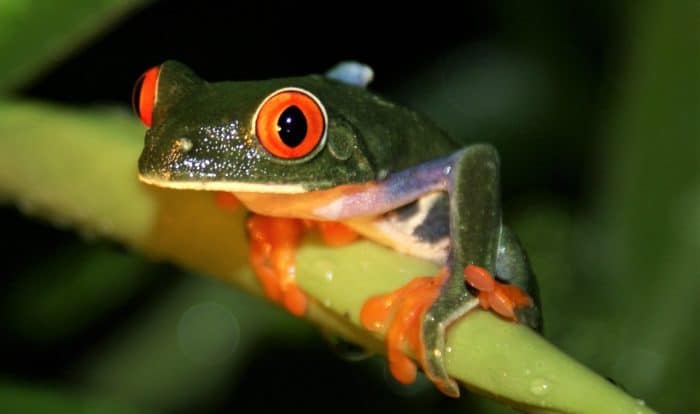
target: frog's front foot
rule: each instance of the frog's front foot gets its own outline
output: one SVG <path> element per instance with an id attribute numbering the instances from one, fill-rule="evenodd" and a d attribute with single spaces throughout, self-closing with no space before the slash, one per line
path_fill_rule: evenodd
<path id="1" fill-rule="evenodd" d="M 297 249 L 305 228 L 304 222 L 299 219 L 278 218 L 259 215 L 252 215 L 248 220 L 247 225 L 250 241 L 250 261 L 267 297 L 271 300 L 281 304 L 292 314 L 299 316 L 304 314 L 307 304 L 307 297 L 295 283 L 295 258 Z"/>
<path id="2" fill-rule="evenodd" d="M 450 289 L 445 284 L 449 274 L 447 267 L 443 268 L 436 276 L 417 277 L 404 286 L 393 292 L 373 297 L 366 301 L 361 310 L 360 319 L 365 328 L 374 332 L 384 332 L 386 337 L 387 356 L 390 370 L 395 379 L 401 383 L 408 384 L 415 380 L 417 366 L 409 356 L 413 356 L 420 364 L 427 377 L 445 394 L 452 397 L 459 397 L 459 389 L 457 383 L 449 377 L 445 364 L 445 339 L 448 326 L 479 305 L 485 309 L 490 309 L 508 319 L 516 321 L 515 312 L 516 307 L 531 305 L 532 301 L 526 293 L 517 286 L 499 283 L 483 268 L 471 265 L 464 269 L 465 281 L 479 292 L 477 297 L 467 292 L 461 295 L 444 295 L 440 292 L 445 288 Z"/>
<path id="3" fill-rule="evenodd" d="M 250 242 L 250 249 L 249 253 L 251 265 L 267 297 L 274 302 L 281 304 L 291 313 L 297 316 L 302 316 L 305 312 L 308 301 L 306 295 L 296 284 L 296 255 L 301 239 L 306 232 L 314 228 L 318 230 L 324 243 L 331 246 L 341 246 L 352 242 L 357 239 L 358 234 L 343 224 L 334 222 L 321 222 L 298 219 L 273 217 L 261 215 L 253 215 L 248 219 L 247 226 Z"/>

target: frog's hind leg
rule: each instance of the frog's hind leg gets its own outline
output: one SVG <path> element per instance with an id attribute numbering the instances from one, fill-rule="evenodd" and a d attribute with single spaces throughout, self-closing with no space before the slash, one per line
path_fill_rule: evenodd
<path id="1" fill-rule="evenodd" d="M 473 145 L 450 157 L 448 165 L 440 167 L 446 177 L 445 191 L 449 194 L 450 248 L 446 266 L 437 277 L 417 278 L 397 291 L 370 299 L 363 307 L 361 317 L 363 324 L 371 330 L 386 330 L 390 367 L 395 377 L 402 382 L 411 382 L 415 374 L 415 366 L 411 372 L 410 359 L 397 357 L 406 345 L 420 362 L 426 375 L 447 395 L 455 397 L 459 395 L 459 387 L 448 375 L 445 364 L 445 343 L 446 331 L 450 324 L 478 306 L 487 307 L 506 317 L 514 314 L 516 308 L 529 306 L 532 302 L 526 292 L 515 284 L 501 283 L 492 276 L 497 271 L 502 231 L 501 219 L 499 161 L 495 149 L 486 145 Z"/>
<path id="2" fill-rule="evenodd" d="M 447 374 L 445 363 L 445 339 L 447 327 L 479 304 L 478 299 L 466 288 L 464 269 L 470 265 L 476 265 L 492 273 L 495 267 L 501 217 L 499 163 L 497 154 L 492 147 L 484 145 L 476 145 L 463 150 L 455 156 L 448 184 L 448 192 L 450 196 L 450 225 L 451 243 L 447 266 L 449 275 L 442 287 L 440 295 L 425 314 L 421 330 L 421 334 L 425 349 L 424 362 L 426 375 L 447 395 L 459 396 L 458 386 Z"/>
<path id="3" fill-rule="evenodd" d="M 504 271 L 529 269 L 527 262 L 522 262 L 519 255 L 511 264 L 506 261 L 518 246 L 503 225 L 500 197 L 500 168 L 498 154 L 493 147 L 486 145 L 474 145 L 456 154 L 448 186 L 450 197 L 450 222 L 451 246 L 448 261 L 449 276 L 442 288 L 440 295 L 425 314 L 421 331 L 425 352 L 424 364 L 426 373 L 447 395 L 459 395 L 457 384 L 447 375 L 444 358 L 446 328 L 478 304 L 485 308 L 490 308 L 503 317 L 516 321 L 521 313 L 519 309 L 532 307 L 533 301 L 528 292 L 516 284 L 503 283 L 492 276 Z M 507 276 L 521 280 L 521 274 Z"/>
<path id="4" fill-rule="evenodd" d="M 530 306 L 516 306 L 514 310 L 515 314 L 515 319 L 519 322 L 525 324 L 538 331 L 542 331 L 541 307 L 539 297 L 539 291 L 536 279 L 531 267 L 526 253 L 514 232 L 505 226 L 502 226 L 499 241 L 498 255 L 496 261 L 495 278 L 507 285 L 517 286 L 528 295 L 531 300 Z"/>

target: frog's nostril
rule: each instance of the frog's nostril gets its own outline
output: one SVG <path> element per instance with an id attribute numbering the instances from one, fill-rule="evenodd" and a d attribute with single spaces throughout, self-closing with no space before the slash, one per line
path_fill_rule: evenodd
<path id="1" fill-rule="evenodd" d="M 180 138 L 175 141 L 175 145 L 178 150 L 183 153 L 185 153 L 189 152 L 192 148 L 192 141 L 186 138 Z"/>

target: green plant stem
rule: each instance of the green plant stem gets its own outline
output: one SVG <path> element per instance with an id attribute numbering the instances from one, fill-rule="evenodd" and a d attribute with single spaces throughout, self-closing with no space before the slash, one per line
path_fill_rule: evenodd
<path id="1" fill-rule="evenodd" d="M 143 131 L 125 112 L 88 110 L 75 111 L 34 103 L 0 102 L 0 138 L 4 144 L 0 157 L 0 195 L 27 213 L 58 224 L 118 241 L 143 254 L 203 272 L 256 294 L 261 292 L 248 267 L 242 211 L 228 212 L 216 207 L 211 193 L 154 189 L 140 184 L 136 178 L 136 163 L 141 147 Z M 527 412 L 538 413 L 649 413 L 653 411 L 563 353 L 527 328 L 501 320 L 488 312 L 476 311 L 454 325 L 449 333 L 447 362 L 450 374 L 471 389 L 490 396 Z M 382 350 L 382 336 L 370 334 L 358 325 L 358 315 L 362 302 L 372 295 L 395 289 L 414 276 L 433 273 L 436 269 L 431 264 L 404 256 L 370 242 L 360 242 L 344 248 L 327 248 L 311 240 L 304 244 L 298 255 L 298 283 L 313 299 L 306 316 L 311 322 L 373 350 Z"/>

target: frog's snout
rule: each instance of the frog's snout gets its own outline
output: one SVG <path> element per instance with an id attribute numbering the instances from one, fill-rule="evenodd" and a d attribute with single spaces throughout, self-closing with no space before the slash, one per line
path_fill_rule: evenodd
<path id="1" fill-rule="evenodd" d="M 170 177 L 174 168 L 193 148 L 193 141 L 185 136 L 170 140 L 163 140 L 147 132 L 145 145 L 140 156 L 138 165 L 140 175 L 163 178 Z"/>
<path id="2" fill-rule="evenodd" d="M 179 138 L 174 141 L 174 146 L 175 150 L 180 152 L 184 154 L 188 152 L 192 149 L 192 142 L 189 138 L 181 137 L 183 138 Z"/>

